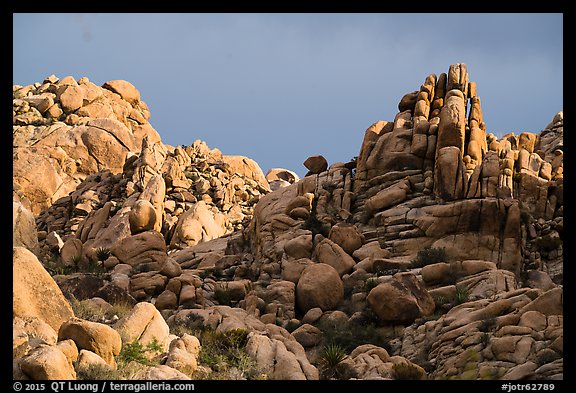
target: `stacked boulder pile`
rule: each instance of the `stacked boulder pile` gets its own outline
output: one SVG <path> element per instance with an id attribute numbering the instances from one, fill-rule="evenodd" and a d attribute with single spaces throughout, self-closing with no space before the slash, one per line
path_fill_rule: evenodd
<path id="1" fill-rule="evenodd" d="M 135 342 L 156 345 L 162 354 L 162 364 L 135 372 L 135 378 L 194 378 L 211 373 L 201 362 L 205 337 L 180 332 L 182 328 L 243 335 L 243 348 L 262 374 L 272 379 L 559 379 L 563 378 L 563 115 L 560 111 L 541 134 L 526 132 L 496 137 L 483 121 L 480 98 L 464 64 L 454 64 L 446 73 L 429 75 L 419 89 L 402 96 L 394 122 L 380 121 L 367 128 L 357 160 L 329 164 L 320 154 L 303 162 L 308 171 L 302 180 L 291 170 L 273 167 L 265 176 L 257 163 L 243 156 L 227 156 L 199 141 L 176 147 L 165 145 L 148 122 L 149 113 L 137 90 L 126 81 L 109 81 L 100 88 L 83 79 L 49 77 L 41 84 L 14 88 L 14 267 L 23 255 L 32 260 L 51 294 L 14 295 L 14 376 L 20 378 L 75 378 L 81 364 L 90 360 L 114 367 L 122 348 Z M 80 301 L 106 307 L 122 302 L 131 310 L 127 315 L 95 322 L 78 319 L 69 307 Z M 37 303 L 40 296 L 52 299 L 57 322 L 24 305 Z M 53 355 L 69 365 L 52 375 L 45 358 Z M 47 181 L 32 182 L 35 168 L 48 171 Z M 91 347 L 82 340 L 101 333 L 103 338 Z M 70 104 L 72 92 L 82 98 Z"/>

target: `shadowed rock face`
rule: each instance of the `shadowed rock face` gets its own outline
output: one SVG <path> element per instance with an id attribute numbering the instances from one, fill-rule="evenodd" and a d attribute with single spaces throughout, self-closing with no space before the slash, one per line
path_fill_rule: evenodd
<path id="1" fill-rule="evenodd" d="M 487 131 L 476 84 L 470 81 L 466 64 L 452 64 L 444 74 L 427 76 L 420 88 L 401 97 L 394 121 L 378 121 L 367 129 L 357 160 L 329 164 L 321 155 L 309 157 L 303 164 L 310 170 L 302 180 L 289 169 L 273 168 L 265 176 L 255 161 L 241 156 L 227 156 L 199 141 L 176 147 L 165 145 L 148 122 L 150 114 L 137 89 L 127 81 L 112 80 L 99 87 L 84 79 L 48 77 L 43 84 L 14 87 L 14 203 L 13 240 L 22 247 L 14 247 L 13 378 L 76 378 L 89 363 L 117 367 L 114 358 L 127 342 L 158 343 L 166 355 L 164 364 L 132 373 L 133 378 L 202 378 L 214 376 L 199 356 L 200 348 L 219 335 L 239 332 L 246 354 L 269 379 L 415 379 L 452 378 L 557 379 L 563 377 L 563 256 L 563 115 L 560 111 L 541 134 L 524 132 L 497 137 Z M 330 344 L 344 345 L 347 355 L 330 373 L 323 367 L 324 348 Z M 66 298 L 73 298 L 72 306 L 84 315 L 87 306 L 109 311 L 127 308 L 124 317 L 86 313 L 87 320 L 76 319 Z M 212 372 L 228 370 L 228 378 L 258 377 L 250 370 L 218 366 Z M 181 333 L 186 327 L 211 332 L 207 337 Z"/>

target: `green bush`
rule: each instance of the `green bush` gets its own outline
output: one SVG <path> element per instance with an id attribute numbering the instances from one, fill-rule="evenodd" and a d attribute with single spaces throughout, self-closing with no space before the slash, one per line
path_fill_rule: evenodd
<path id="1" fill-rule="evenodd" d="M 78 271 L 80 263 L 82 259 L 81 255 L 75 255 L 73 256 L 72 256 L 68 262 L 69 262 L 70 267 L 72 267 L 77 271 Z"/>
<path id="2" fill-rule="evenodd" d="M 344 349 L 345 351 L 350 352 L 357 347 L 364 344 L 372 344 L 390 351 L 390 346 L 388 340 L 381 335 L 376 323 L 372 321 L 367 321 L 363 325 L 355 329 L 350 328 L 350 326 L 336 326 L 325 323 L 319 324 L 318 328 L 323 331 L 325 345 L 335 345 Z"/>
<path id="3" fill-rule="evenodd" d="M 456 287 L 455 297 L 455 301 L 457 305 L 462 304 L 468 301 L 469 297 L 469 293 L 467 289 L 464 287 Z"/>
<path id="4" fill-rule="evenodd" d="M 446 303 L 446 299 L 444 296 L 440 295 L 436 296 L 435 295 L 434 299 L 436 307 L 439 308 L 445 305 Z"/>
<path id="5" fill-rule="evenodd" d="M 285 324 L 284 328 L 290 333 L 291 333 L 295 330 L 300 326 L 300 323 L 295 322 L 291 321 L 289 321 Z"/>
<path id="6" fill-rule="evenodd" d="M 478 327 L 479 332 L 488 332 L 494 330 L 496 327 L 496 319 L 495 317 L 491 317 L 483 320 L 482 321 Z"/>
<path id="7" fill-rule="evenodd" d="M 423 377 L 421 370 L 414 366 L 415 365 L 398 363 L 393 365 L 394 377 L 397 380 L 419 380 Z"/>
<path id="8" fill-rule="evenodd" d="M 228 284 L 229 283 L 225 282 L 220 285 L 222 285 L 221 289 L 216 289 L 214 295 L 214 300 L 216 300 L 217 301 L 219 305 L 223 305 L 230 306 L 232 305 L 232 297 L 230 292 L 228 288 Z"/>
<path id="9" fill-rule="evenodd" d="M 447 259 L 447 254 L 445 248 L 435 248 L 427 247 L 417 252 L 416 258 L 410 262 L 414 268 L 424 267 L 424 266 L 440 262 L 445 262 Z"/>
<path id="10" fill-rule="evenodd" d="M 380 283 L 378 279 L 376 278 L 371 278 L 367 279 L 364 286 L 365 292 L 369 293 L 372 289 L 376 287 Z"/>
<path id="11" fill-rule="evenodd" d="M 162 348 L 156 339 L 154 339 L 145 346 L 138 341 L 134 341 L 130 343 L 127 343 L 123 346 L 119 355 L 119 359 L 122 363 L 127 364 L 131 362 L 136 362 L 145 365 L 151 366 L 159 363 L 151 360 L 161 354 Z"/>
<path id="12" fill-rule="evenodd" d="M 76 370 L 77 380 L 117 380 L 121 379 L 121 375 L 120 370 L 114 370 L 110 367 L 106 365 L 96 364 L 91 364 L 87 366 L 78 367 Z"/>
<path id="13" fill-rule="evenodd" d="M 248 332 L 243 329 L 237 329 L 224 332 L 217 332 L 210 330 L 204 330 L 198 335 L 202 345 L 198 360 L 202 365 L 206 365 L 214 371 L 207 377 L 210 379 L 265 379 L 268 377 L 261 372 L 256 363 L 248 354 L 245 349 L 248 339 Z"/>

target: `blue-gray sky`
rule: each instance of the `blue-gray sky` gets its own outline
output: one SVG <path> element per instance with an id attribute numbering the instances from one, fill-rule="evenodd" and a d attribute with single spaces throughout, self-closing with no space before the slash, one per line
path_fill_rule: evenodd
<path id="1" fill-rule="evenodd" d="M 446 72 L 451 63 L 466 62 L 471 80 L 477 83 L 488 131 L 500 135 L 512 131 L 541 131 L 563 107 L 563 14 L 319 14 L 13 14 L 13 83 L 23 85 L 40 82 L 49 75 L 87 77 L 98 86 L 111 79 L 126 79 L 137 87 L 152 113 L 150 121 L 165 143 L 172 145 L 189 145 L 198 138 L 228 154 L 244 155 L 255 159 L 265 172 L 272 167 L 285 167 L 303 175 L 306 170 L 301 163 L 310 155 L 322 153 L 330 163 L 347 160 L 358 155 L 365 129 L 378 120 L 393 120 L 402 94 L 418 89 L 428 74 Z"/>

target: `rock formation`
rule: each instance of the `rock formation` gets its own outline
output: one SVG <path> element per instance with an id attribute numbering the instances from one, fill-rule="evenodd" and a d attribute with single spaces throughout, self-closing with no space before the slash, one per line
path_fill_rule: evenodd
<path id="1" fill-rule="evenodd" d="M 241 156 L 227 156 L 196 139 L 190 146 L 166 146 L 148 121 L 151 115 L 138 90 L 127 81 L 112 80 L 99 87 L 85 79 L 47 77 L 41 84 L 13 88 L 13 271 L 14 275 L 13 374 L 15 379 L 69 379 L 94 377 L 93 370 L 102 370 L 108 378 L 157 379 L 523 379 L 563 379 L 563 112 L 559 112 L 542 132 L 509 133 L 499 138 L 484 123 L 478 87 L 470 78 L 465 64 L 454 64 L 445 73 L 428 75 L 419 89 L 401 96 L 394 121 L 378 121 L 367 128 L 357 159 L 329 164 L 322 155 L 310 156 L 303 164 L 309 170 L 303 179 L 288 169 L 272 168 L 265 175 L 255 161 Z M 136 355 L 137 368 L 125 359 Z"/>

